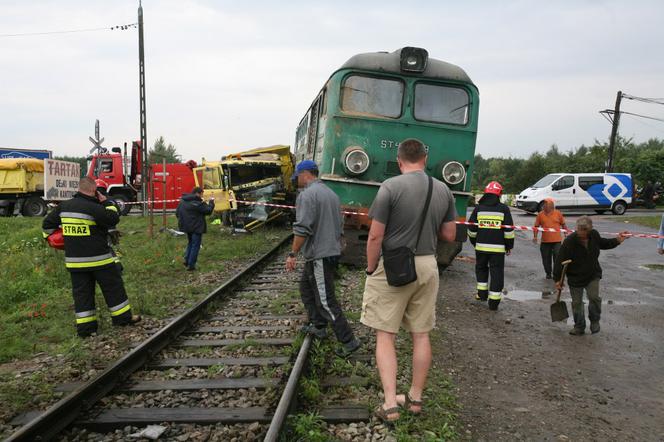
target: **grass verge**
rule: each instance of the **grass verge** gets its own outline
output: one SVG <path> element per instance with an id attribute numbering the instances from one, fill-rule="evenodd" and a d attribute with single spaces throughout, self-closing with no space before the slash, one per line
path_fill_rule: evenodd
<path id="1" fill-rule="evenodd" d="M 661 221 L 661 216 L 622 216 L 620 217 L 610 217 L 611 221 L 619 222 L 623 222 L 629 224 L 636 224 L 648 227 L 655 229 L 659 229 Z"/>
<path id="2" fill-rule="evenodd" d="M 35 405 L 35 398 L 48 401 L 53 383 L 79 378 L 92 369 L 99 369 L 122 354 L 129 344 L 128 338 L 133 332 L 131 328 L 120 330 L 111 327 L 109 314 L 99 290 L 96 295 L 97 311 L 100 318 L 99 337 L 83 341 L 76 337 L 70 277 L 64 266 L 64 252 L 48 248 L 41 235 L 41 218 L 19 218 L 0 218 L 0 266 L 3 276 L 0 280 L 0 420 L 14 413 Z M 262 229 L 250 235 L 232 236 L 225 230 L 212 226 L 204 237 L 196 272 L 186 272 L 182 263 L 182 255 L 187 242 L 186 237 L 175 237 L 168 233 L 159 233 L 160 219 L 152 239 L 146 233 L 147 220 L 139 217 L 123 217 L 119 227 L 123 234 L 119 248 L 124 268 L 123 280 L 134 312 L 144 315 L 146 322 L 158 325 L 158 320 L 169 317 L 189 307 L 250 261 L 268 250 L 289 232 L 284 229 Z M 168 227 L 176 228 L 177 222 L 174 216 L 168 216 Z"/>

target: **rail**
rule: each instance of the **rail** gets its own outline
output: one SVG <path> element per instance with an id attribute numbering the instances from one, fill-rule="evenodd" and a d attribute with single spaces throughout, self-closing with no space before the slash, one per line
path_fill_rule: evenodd
<path id="1" fill-rule="evenodd" d="M 202 315 L 209 304 L 232 291 L 241 281 L 275 255 L 280 248 L 292 239 L 291 234 L 277 244 L 269 251 L 246 267 L 232 278 L 214 290 L 198 303 L 182 314 L 105 370 L 100 375 L 81 386 L 49 408 L 43 413 L 19 429 L 9 437 L 6 441 L 42 441 L 51 439 L 75 420 L 79 414 L 89 408 L 134 372 L 147 363 L 151 358 L 181 335 L 188 328 Z"/>

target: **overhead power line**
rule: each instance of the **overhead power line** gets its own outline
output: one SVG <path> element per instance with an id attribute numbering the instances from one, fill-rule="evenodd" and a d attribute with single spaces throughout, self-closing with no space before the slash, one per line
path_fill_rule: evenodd
<path id="1" fill-rule="evenodd" d="M 624 114 L 638 117 L 648 119 L 657 121 L 664 122 L 664 119 L 660 118 L 632 113 L 623 111 L 620 112 L 623 114 Z"/>
<path id="2" fill-rule="evenodd" d="M 0 34 L 0 38 L 11 37 L 39 36 L 61 34 L 91 32 L 113 30 L 127 30 L 133 28 L 137 28 L 138 23 L 132 23 L 130 24 L 119 25 L 108 27 L 95 28 L 81 29 L 77 29 L 56 31 L 36 32 L 23 33 L 7 34 Z"/>
<path id="3" fill-rule="evenodd" d="M 652 98 L 638 97 L 625 94 L 621 96 L 626 99 L 642 102 L 647 103 L 664 105 L 664 98 Z"/>

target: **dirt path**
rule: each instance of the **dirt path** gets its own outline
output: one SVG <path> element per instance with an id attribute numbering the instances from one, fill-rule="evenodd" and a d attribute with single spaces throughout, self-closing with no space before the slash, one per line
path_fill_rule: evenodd
<path id="1" fill-rule="evenodd" d="M 464 245 L 463 256 L 441 278 L 441 301 L 439 305 L 439 326 L 444 330 L 445 346 L 434 350 L 434 356 L 456 382 L 461 405 L 462 437 L 473 440 L 664 440 L 664 273 L 640 267 L 647 262 L 661 262 L 651 249 L 652 244 L 634 239 L 615 250 L 604 251 L 601 258 L 604 274 L 601 284 L 603 303 L 602 329 L 599 334 L 576 337 L 567 335 L 572 323 L 551 323 L 549 311 L 553 296 L 541 294 L 553 290 L 553 283 L 544 279 L 537 246 L 529 242 L 530 233 L 518 232 L 517 253 L 509 257 L 506 272 L 506 290 L 531 290 L 538 299 L 523 301 L 505 299 L 498 313 L 489 311 L 485 304 L 473 300 L 475 290 L 473 252 L 469 245 Z M 603 230 L 621 227 L 609 222 L 600 225 Z M 567 290 L 564 295 L 572 313 Z"/>

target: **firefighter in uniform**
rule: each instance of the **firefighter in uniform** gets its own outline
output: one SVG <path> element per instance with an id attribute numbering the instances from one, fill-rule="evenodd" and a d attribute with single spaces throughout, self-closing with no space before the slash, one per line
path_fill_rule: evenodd
<path id="1" fill-rule="evenodd" d="M 45 217 L 42 225 L 45 238 L 61 226 L 64 237 L 65 257 L 65 266 L 70 272 L 75 309 L 77 333 L 82 337 L 87 337 L 96 332 L 98 327 L 95 305 L 95 283 L 99 284 L 110 312 L 113 325 L 130 325 L 140 321 L 142 317 L 132 315 L 131 307 L 128 300 L 120 272 L 108 242 L 108 230 L 114 228 L 119 221 L 119 215 L 117 207 L 103 195 L 97 191 L 95 181 L 87 176 L 79 181 L 79 190 L 72 199 L 63 202 Z"/>
<path id="2" fill-rule="evenodd" d="M 502 193 L 502 187 L 497 181 L 492 181 L 485 187 L 485 192 L 476 205 L 469 220 L 472 224 L 468 227 L 468 236 L 476 251 L 477 300 L 485 301 L 488 299 L 489 308 L 496 311 L 502 298 L 502 292 L 504 284 L 504 269 L 505 255 L 509 255 L 514 245 L 515 234 L 513 227 L 502 227 L 506 225 L 512 226 L 513 222 L 510 209 L 499 201 Z"/>

